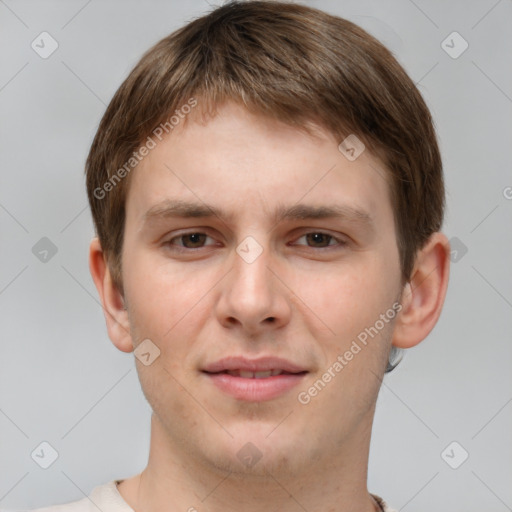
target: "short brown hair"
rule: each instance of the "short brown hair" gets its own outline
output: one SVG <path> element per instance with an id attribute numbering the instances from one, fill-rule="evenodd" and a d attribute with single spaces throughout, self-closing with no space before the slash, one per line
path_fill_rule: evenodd
<path id="1" fill-rule="evenodd" d="M 354 133 L 384 165 L 393 207 L 403 283 L 409 280 L 417 252 L 442 225 L 445 199 L 441 158 L 431 115 L 418 89 L 388 49 L 361 28 L 346 20 L 309 7 L 290 3 L 267 1 L 230 2 L 189 23 L 162 40 L 147 51 L 114 95 L 101 121 L 86 162 L 86 179 L 88 196 L 97 233 L 115 282 L 122 292 L 121 259 L 130 168 L 126 166 L 137 150 L 166 119 L 193 98 L 197 99 L 201 111 L 214 115 L 218 106 L 227 100 L 237 101 L 250 110 L 307 130 L 307 125 L 313 122 L 327 129 L 341 140 Z"/>

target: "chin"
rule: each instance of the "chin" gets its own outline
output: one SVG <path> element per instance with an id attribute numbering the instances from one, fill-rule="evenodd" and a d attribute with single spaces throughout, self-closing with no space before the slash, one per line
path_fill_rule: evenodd
<path id="1" fill-rule="evenodd" d="M 253 425 L 251 429 L 246 423 L 238 428 L 228 428 L 233 437 L 223 436 L 223 442 L 207 443 L 203 455 L 208 458 L 211 464 L 221 471 L 228 471 L 234 474 L 268 478 L 270 474 L 281 474 L 286 473 L 295 474 L 308 465 L 314 456 L 301 441 L 300 437 L 294 435 L 285 428 L 281 427 L 281 432 L 275 431 L 276 424 L 269 428 L 268 424 Z M 300 452 L 296 449 L 299 445 L 301 448 Z"/>

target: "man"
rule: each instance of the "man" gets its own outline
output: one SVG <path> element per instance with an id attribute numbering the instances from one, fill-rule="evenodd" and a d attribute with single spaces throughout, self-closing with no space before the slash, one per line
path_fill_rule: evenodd
<path id="1" fill-rule="evenodd" d="M 104 308 L 109 337 L 120 351 L 133 352 L 143 392 L 152 408 L 150 453 L 147 467 L 140 474 L 96 487 L 88 499 L 40 511 L 185 511 L 360 511 L 391 510 L 380 497 L 369 494 L 366 481 L 371 429 L 379 388 L 393 351 L 414 346 L 427 336 L 439 318 L 447 288 L 449 269 L 449 244 L 442 232 L 444 192 L 441 160 L 430 113 L 412 81 L 386 48 L 356 25 L 314 9 L 287 3 L 256 1 L 226 4 L 166 37 L 146 53 L 116 93 L 101 122 L 86 163 L 87 189 L 97 233 L 90 246 L 90 269 Z"/>

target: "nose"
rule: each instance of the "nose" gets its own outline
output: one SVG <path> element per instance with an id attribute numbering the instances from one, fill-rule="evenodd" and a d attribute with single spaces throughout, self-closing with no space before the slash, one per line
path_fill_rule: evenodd
<path id="1" fill-rule="evenodd" d="M 289 298 L 291 293 L 284 284 L 283 276 L 279 276 L 279 269 L 276 258 L 271 255 L 267 245 L 257 257 L 245 257 L 243 242 L 235 253 L 233 266 L 223 281 L 220 298 L 216 306 L 216 315 L 222 326 L 232 329 L 238 329 L 251 336 L 270 331 L 283 327 L 290 321 L 292 308 Z M 250 247 L 252 252 L 255 247 Z"/>

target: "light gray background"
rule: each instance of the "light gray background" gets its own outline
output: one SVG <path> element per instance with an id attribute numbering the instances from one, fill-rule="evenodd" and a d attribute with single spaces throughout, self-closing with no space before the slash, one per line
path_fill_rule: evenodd
<path id="1" fill-rule="evenodd" d="M 0 507 L 17 509 L 34 507 L 80 499 L 98 484 L 131 476 L 144 468 L 148 455 L 150 410 L 141 392 L 132 355 L 119 352 L 107 338 L 103 315 L 87 265 L 88 244 L 94 234 L 84 186 L 83 168 L 86 154 L 106 105 L 133 65 L 148 47 L 189 20 L 211 9 L 205 1 L 46 1 L 0 0 L 0 116 L 1 122 L 0 185 L 1 260 L 0 271 L 1 348 L 0 375 Z M 449 1 L 409 0 L 315 1 L 305 2 L 359 23 L 389 46 L 420 89 L 434 116 L 444 161 L 448 206 L 444 230 L 448 237 L 458 237 L 469 251 L 452 264 L 449 290 L 441 320 L 426 341 L 408 352 L 400 367 L 384 381 L 377 408 L 369 467 L 369 490 L 383 496 L 397 511 L 512 511 L 512 346 L 511 342 L 512 312 L 512 203 L 503 192 L 512 185 L 511 165 L 512 127 L 512 0 Z M 45 440 L 59 452 L 57 461 L 45 471 L 32 460 L 31 453 Z M 456 470 L 449 467 L 440 454 L 454 440 L 469 452 L 469 459 Z M 30 46 L 41 31 L 48 31 L 60 46 L 48 59 L 42 59 Z M 455 30 L 469 43 L 469 48 L 455 60 L 441 48 L 441 42 Z M 54 242 L 59 252 L 44 264 L 31 251 L 43 236 Z"/>

